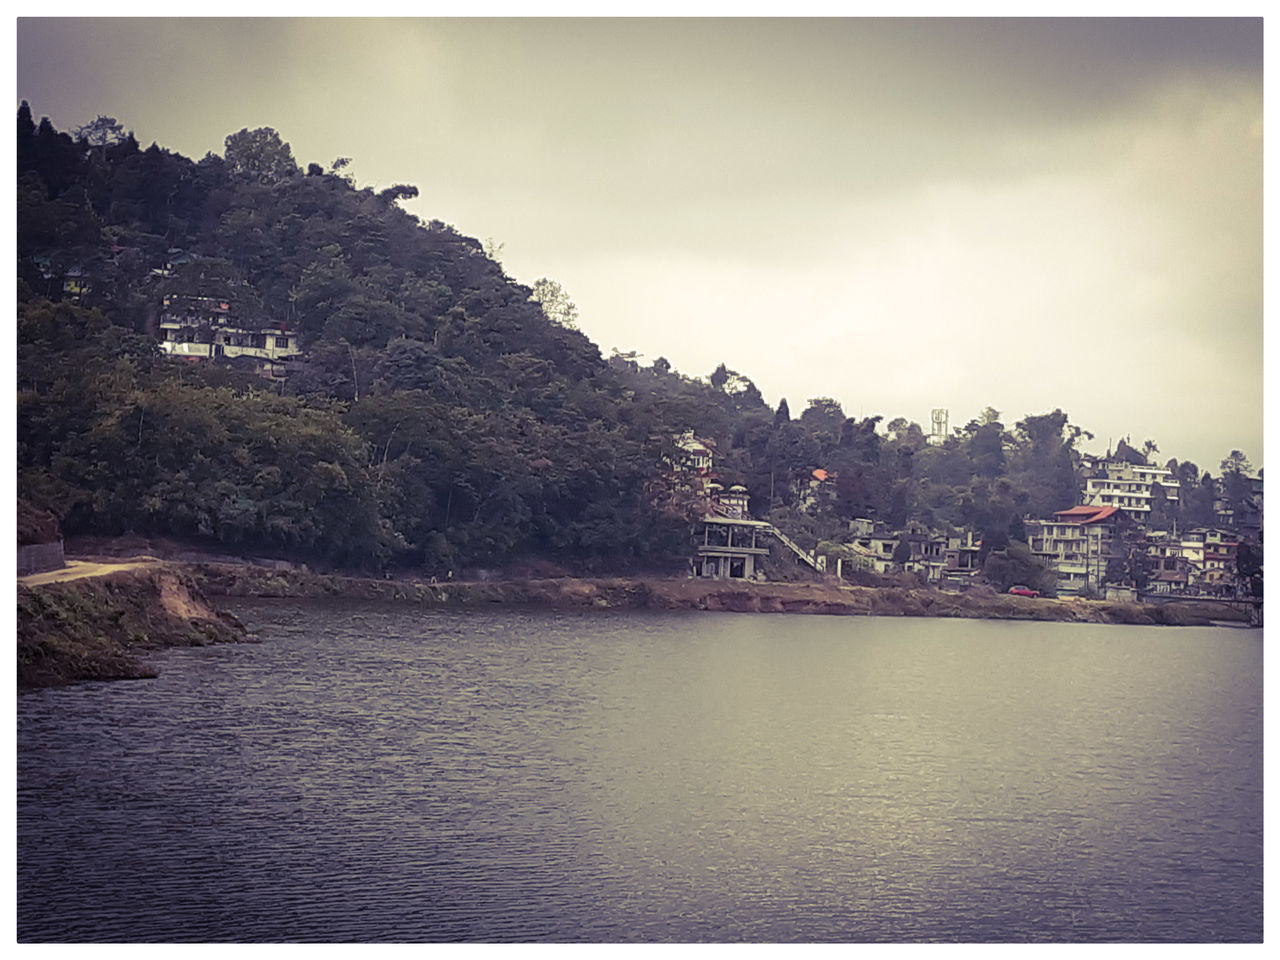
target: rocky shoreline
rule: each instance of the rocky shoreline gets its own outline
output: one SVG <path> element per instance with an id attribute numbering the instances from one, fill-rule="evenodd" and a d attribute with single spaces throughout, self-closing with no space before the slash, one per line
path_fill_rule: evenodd
<path id="1" fill-rule="evenodd" d="M 160 648 L 246 641 L 246 630 L 233 615 L 216 610 L 203 595 L 190 574 L 173 564 L 159 564 L 79 579 L 31 585 L 19 582 L 17 590 L 17 681 L 19 687 L 49 687 L 90 680 L 135 679 L 155 677 L 158 672 L 144 660 L 147 653 Z"/>
<path id="2" fill-rule="evenodd" d="M 157 675 L 145 661 L 145 652 L 163 647 L 245 641 L 247 632 L 232 615 L 218 611 L 210 598 L 233 597 L 316 599 L 327 598 L 416 604 L 423 607 L 486 608 L 498 605 L 520 605 L 551 609 L 723 611 L 748 613 L 946 617 L 1119 624 L 1209 624 L 1212 615 L 1189 604 L 1151 605 L 1105 601 L 1038 599 L 1001 595 L 987 589 L 954 594 L 931 588 L 853 586 L 831 581 L 798 583 L 730 581 L 663 577 L 514 579 L 445 583 L 352 577 L 246 563 L 157 561 L 139 568 L 75 580 L 18 587 L 18 684 L 23 687 L 51 686 L 90 680 L 143 678 Z"/>

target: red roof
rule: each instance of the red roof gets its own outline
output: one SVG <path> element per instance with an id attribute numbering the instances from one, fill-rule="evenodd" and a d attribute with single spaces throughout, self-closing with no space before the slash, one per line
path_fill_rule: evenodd
<path id="1" fill-rule="evenodd" d="M 1055 512 L 1054 518 L 1070 522 L 1089 523 L 1096 523 L 1108 520 L 1120 512 L 1119 508 L 1114 506 L 1104 506 L 1078 505 L 1067 510 Z"/>

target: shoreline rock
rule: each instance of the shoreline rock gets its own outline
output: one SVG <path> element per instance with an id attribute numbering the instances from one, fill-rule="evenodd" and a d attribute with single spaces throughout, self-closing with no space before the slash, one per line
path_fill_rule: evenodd
<path id="1" fill-rule="evenodd" d="M 233 615 L 215 610 L 187 572 L 168 564 L 36 585 L 19 583 L 17 591 L 17 681 L 19 687 L 50 687 L 91 680 L 152 678 L 158 674 L 144 659 L 146 652 L 171 646 L 194 646 L 247 640 L 245 628 Z"/>

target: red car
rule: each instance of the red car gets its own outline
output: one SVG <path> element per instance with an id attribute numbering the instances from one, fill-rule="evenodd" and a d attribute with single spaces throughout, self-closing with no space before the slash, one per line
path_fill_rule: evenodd
<path id="1" fill-rule="evenodd" d="M 1039 592 L 1024 585 L 1015 585 L 1009 589 L 1008 593 L 1012 595 L 1034 598 L 1041 596 Z"/>

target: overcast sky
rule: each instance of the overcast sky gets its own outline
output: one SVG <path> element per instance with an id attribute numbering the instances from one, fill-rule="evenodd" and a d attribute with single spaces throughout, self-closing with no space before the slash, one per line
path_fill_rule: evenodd
<path id="1" fill-rule="evenodd" d="M 931 408 L 947 408 L 956 427 L 993 405 L 1007 423 L 1059 407 L 1098 438 L 1084 448 L 1101 451 L 1124 435 L 1211 470 L 1234 448 L 1262 467 L 1262 31 L 1261 20 L 147 20 L 19 20 L 17 96 L 65 130 L 107 113 L 150 142 L 198 159 L 242 127 L 275 127 L 303 166 L 348 155 L 360 185 L 414 184 L 422 193 L 407 208 L 500 244 L 506 272 L 528 286 L 544 275 L 560 282 L 579 306 L 582 329 L 604 350 L 639 351 L 643 364 L 663 355 L 684 374 L 707 376 L 721 361 L 753 380 L 773 406 L 784 396 L 795 416 L 812 396 L 834 396 L 851 416 L 904 416 L 928 428 Z"/>

